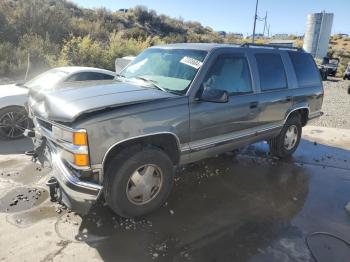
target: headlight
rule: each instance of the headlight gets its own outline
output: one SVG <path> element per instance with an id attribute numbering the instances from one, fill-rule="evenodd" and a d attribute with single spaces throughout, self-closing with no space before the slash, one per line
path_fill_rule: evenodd
<path id="1" fill-rule="evenodd" d="M 67 141 L 65 142 L 72 143 L 73 141 L 73 134 L 72 132 L 65 129 L 60 128 L 56 126 L 52 126 L 52 133 L 54 138 L 60 140 Z"/>
<path id="2" fill-rule="evenodd" d="M 52 130 L 53 136 L 55 139 L 62 140 L 66 142 L 70 143 L 77 146 L 87 146 L 88 144 L 87 135 L 86 130 L 82 129 L 75 131 L 70 131 L 56 126 L 52 126 Z"/>
<path id="3" fill-rule="evenodd" d="M 57 141 L 58 145 L 62 146 L 62 150 L 60 153 L 61 157 L 66 160 L 70 163 L 75 167 L 79 168 L 88 167 L 89 165 L 88 142 L 87 132 L 84 129 L 74 130 L 71 131 L 57 126 L 52 126 L 52 132 L 53 136 Z M 67 143 L 61 143 L 58 141 L 63 141 Z"/>

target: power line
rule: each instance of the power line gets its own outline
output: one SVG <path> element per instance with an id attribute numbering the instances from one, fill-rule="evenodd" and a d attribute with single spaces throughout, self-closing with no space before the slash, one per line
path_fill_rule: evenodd
<path id="1" fill-rule="evenodd" d="M 254 22 L 253 30 L 252 43 L 256 42 L 255 41 L 256 23 L 257 19 L 259 21 L 264 21 L 263 35 L 265 35 L 265 31 L 267 30 L 269 36 L 270 29 L 270 25 L 267 25 L 267 10 L 265 16 L 263 17 L 258 16 L 258 1 L 260 0 L 256 0 L 256 5 L 255 9 Z"/>

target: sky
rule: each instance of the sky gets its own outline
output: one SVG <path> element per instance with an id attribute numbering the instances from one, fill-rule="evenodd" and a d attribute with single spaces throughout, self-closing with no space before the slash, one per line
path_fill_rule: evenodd
<path id="1" fill-rule="evenodd" d="M 70 0 L 82 7 L 93 8 L 104 7 L 113 11 L 123 8 L 130 8 L 138 5 L 142 5 L 154 10 L 159 14 L 164 14 L 174 18 L 180 17 L 186 21 L 197 21 L 205 26 L 209 26 L 217 31 L 222 31 L 240 33 L 245 35 L 252 34 L 253 26 L 253 22 L 256 0 L 203 0 L 197 1 L 191 0 L 124 0 Z M 339 33 L 345 33 L 350 34 L 350 0 L 259 0 L 258 15 L 263 17 L 267 11 L 268 21 L 270 28 L 270 34 L 283 33 L 300 35 L 304 34 L 306 24 L 307 14 L 317 12 L 324 11 L 334 13 L 334 17 L 332 30 L 332 34 Z M 257 22 L 257 34 L 263 31 L 264 22 Z"/>

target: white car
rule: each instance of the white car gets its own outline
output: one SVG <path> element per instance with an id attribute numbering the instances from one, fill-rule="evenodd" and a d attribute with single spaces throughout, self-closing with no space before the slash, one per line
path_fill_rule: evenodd
<path id="1" fill-rule="evenodd" d="M 22 137 L 24 130 L 30 126 L 30 121 L 24 106 L 27 100 L 29 90 L 33 90 L 42 92 L 46 92 L 51 90 L 60 88 L 64 83 L 80 81 L 101 80 L 111 80 L 115 78 L 115 73 L 111 71 L 97 68 L 72 66 L 70 67 L 61 67 L 52 69 L 45 72 L 25 83 L 21 84 L 21 83 L 6 85 L 0 85 L 0 137 L 2 138 L 13 139 Z"/>

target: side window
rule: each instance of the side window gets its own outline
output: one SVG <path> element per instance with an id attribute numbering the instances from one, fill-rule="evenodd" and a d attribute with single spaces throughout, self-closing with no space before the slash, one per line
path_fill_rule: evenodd
<path id="1" fill-rule="evenodd" d="M 250 93 L 252 92 L 252 88 L 249 67 L 246 58 L 240 57 L 219 57 L 214 63 L 207 76 L 204 83 L 205 88 L 226 90 L 230 95 Z"/>
<path id="2" fill-rule="evenodd" d="M 78 73 L 74 74 L 67 79 L 66 82 L 79 81 L 84 81 L 101 80 L 112 79 L 115 77 L 113 76 L 101 73 L 95 72 L 80 72 L 82 73 Z"/>
<path id="3" fill-rule="evenodd" d="M 74 74 L 67 78 L 64 82 L 69 82 L 78 81 L 76 79 L 78 78 L 79 74 L 80 73 L 75 73 L 77 74 Z"/>
<path id="4" fill-rule="evenodd" d="M 272 90 L 279 89 L 287 88 L 287 82 L 283 63 L 281 58 L 279 54 L 269 53 L 259 53 L 254 55 L 257 63 L 260 80 L 260 86 L 262 91 Z"/>
<path id="5" fill-rule="evenodd" d="M 103 75 L 99 73 L 93 72 L 85 72 L 87 73 L 82 73 L 82 79 L 78 81 L 80 81 L 99 80 L 103 80 Z"/>
<path id="6" fill-rule="evenodd" d="M 100 74 L 102 75 L 102 79 L 106 80 L 110 80 L 115 78 L 114 77 L 113 75 L 104 74 Z"/>
<path id="7" fill-rule="evenodd" d="M 311 55 L 305 53 L 295 52 L 288 52 L 294 68 L 296 75 L 299 87 L 304 87 L 316 85 L 320 85 L 321 81 L 319 72 Z"/>

